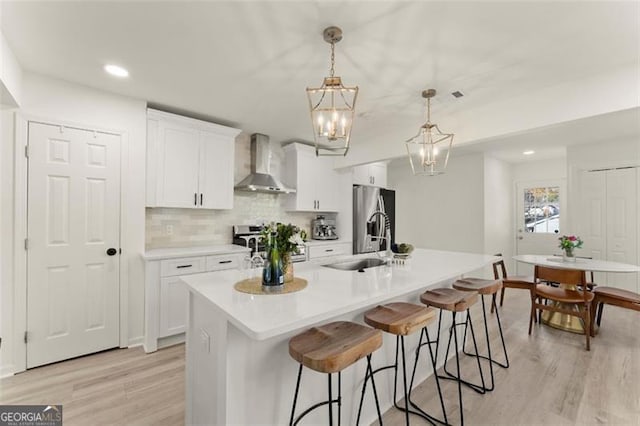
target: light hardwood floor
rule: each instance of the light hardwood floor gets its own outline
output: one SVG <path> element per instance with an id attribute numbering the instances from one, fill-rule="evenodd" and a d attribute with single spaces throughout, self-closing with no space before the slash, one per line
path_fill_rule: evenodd
<path id="1" fill-rule="evenodd" d="M 640 334 L 637 329 L 640 317 L 637 313 L 609 306 L 605 307 L 601 333 L 592 341 L 592 352 L 585 351 L 584 337 L 543 326 L 534 326 L 532 337 L 527 335 L 529 301 L 527 292 L 508 289 L 502 315 L 511 364 L 510 369 L 495 368 L 496 390 L 483 396 L 463 388 L 463 398 L 466 424 L 504 425 L 523 424 L 572 425 L 602 424 L 623 425 L 640 425 Z M 0 404 L 63 404 L 65 426 L 110 424 L 127 425 L 179 425 L 184 423 L 184 345 L 178 345 L 147 355 L 139 348 L 110 351 L 34 369 L 0 381 Z M 414 390 L 414 401 L 431 413 L 440 415 L 434 379 L 430 378 Z M 453 382 L 442 381 L 450 424 L 459 424 L 457 388 Z M 384 423 L 390 425 L 404 425 L 404 415 L 392 408 L 384 415 Z M 411 419 L 413 425 L 428 424 L 413 415 Z M 471 359 L 463 359 L 463 371 L 472 366 Z M 491 335 L 492 339 L 499 339 L 494 326 Z M 475 320 L 482 317 L 476 305 Z"/>

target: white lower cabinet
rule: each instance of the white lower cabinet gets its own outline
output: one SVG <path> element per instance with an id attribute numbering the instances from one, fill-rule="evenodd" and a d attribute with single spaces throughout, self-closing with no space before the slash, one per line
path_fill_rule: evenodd
<path id="1" fill-rule="evenodd" d="M 308 244 L 308 256 L 309 260 L 319 259 L 325 257 L 341 255 L 348 255 L 352 253 L 352 242 L 348 241 L 344 242 L 343 241 L 339 242 L 319 243 L 312 243 Z"/>
<path id="2" fill-rule="evenodd" d="M 197 256 L 166 259 L 145 259 L 145 327 L 144 348 L 147 353 L 156 351 L 159 346 L 183 342 L 187 324 L 188 291 L 180 277 L 193 274 L 239 268 L 249 251 L 240 247 L 233 253 Z M 164 338 L 164 343 L 158 340 Z"/>
<path id="3" fill-rule="evenodd" d="M 187 301 L 188 293 L 185 286 L 181 281 L 179 276 L 161 278 L 160 283 L 160 309 L 158 337 L 161 338 L 185 332 L 186 327 Z"/>

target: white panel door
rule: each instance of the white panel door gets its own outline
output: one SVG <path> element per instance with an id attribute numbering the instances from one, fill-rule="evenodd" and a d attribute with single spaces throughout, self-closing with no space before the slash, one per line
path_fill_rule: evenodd
<path id="1" fill-rule="evenodd" d="M 585 171 L 581 173 L 580 184 L 580 209 L 579 213 L 573 216 L 579 218 L 579 226 L 577 233 L 582 239 L 584 243 L 583 247 L 577 255 L 598 259 L 607 260 L 607 206 L 606 171 L 592 172 Z M 594 281 L 597 283 L 604 283 L 606 279 L 606 273 L 594 273 Z"/>
<path id="2" fill-rule="evenodd" d="M 548 181 L 519 182 L 516 191 L 516 254 L 521 255 L 526 254 L 549 255 L 560 252 L 558 238 L 563 234 L 568 234 L 562 228 L 563 223 L 562 216 L 564 209 L 564 192 L 565 184 L 563 180 L 552 180 Z M 533 266 L 517 262 L 517 275 L 533 275 Z"/>
<path id="3" fill-rule="evenodd" d="M 28 169 L 28 236 L 29 240 L 27 282 L 27 368 L 58 361 L 118 346 L 119 340 L 119 254 L 107 255 L 109 247 L 119 251 L 120 215 L 120 136 L 30 122 L 28 137 L 29 150 Z"/>
<path id="4" fill-rule="evenodd" d="M 233 204 L 234 154 L 235 140 L 228 137 L 222 137 L 212 132 L 200 131 L 200 168 L 199 189 L 200 197 L 199 204 L 201 208 L 216 209 L 233 209 Z"/>
<path id="5" fill-rule="evenodd" d="M 160 169 L 158 174 L 159 178 L 158 205 L 166 207 L 197 208 L 200 203 L 198 191 L 199 167 L 199 148 L 200 144 L 198 130 L 169 123 L 161 123 L 159 127 L 160 152 L 162 156 Z"/>
<path id="6" fill-rule="evenodd" d="M 606 230 L 607 248 L 607 260 L 624 263 L 635 264 L 637 257 L 637 232 L 638 220 L 636 178 L 637 169 L 633 168 L 610 170 L 606 172 L 607 214 L 607 226 Z M 608 273 L 606 285 L 622 288 L 633 291 L 637 291 L 637 274 L 620 274 Z"/>

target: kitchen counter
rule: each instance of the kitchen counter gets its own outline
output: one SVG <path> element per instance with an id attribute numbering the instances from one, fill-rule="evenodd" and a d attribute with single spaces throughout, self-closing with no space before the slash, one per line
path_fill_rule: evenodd
<path id="1" fill-rule="evenodd" d="M 308 280 L 308 286 L 300 292 L 280 295 L 253 295 L 236 292 L 233 288 L 234 283 L 250 276 L 251 270 L 232 270 L 192 275 L 181 278 L 189 290 L 189 322 L 187 330 L 187 424 L 287 424 L 295 383 L 296 363 L 288 355 L 288 339 L 313 325 L 338 320 L 348 320 L 362 323 L 362 314 L 371 307 L 394 300 L 405 300 L 419 303 L 419 295 L 428 287 L 446 286 L 461 276 L 481 269 L 497 259 L 493 256 L 417 249 L 404 265 L 383 266 L 367 269 L 363 272 L 336 270 L 310 262 L 295 265 L 295 276 Z M 358 364 L 343 373 L 343 423 L 352 425 L 357 407 L 356 394 L 364 373 L 364 365 Z M 316 401 L 326 386 L 324 376 L 305 372 L 298 407 L 307 406 Z M 374 368 L 393 361 L 395 338 L 385 335 L 385 345 L 373 356 Z M 388 375 L 380 374 L 381 406 L 388 407 L 393 403 Z M 309 415 L 308 423 L 326 423 L 326 410 L 319 410 Z M 363 424 L 372 422 L 376 414 L 371 404 L 364 403 Z M 417 375 L 418 383 L 430 375 L 425 362 Z M 412 353 L 417 343 L 417 335 L 408 339 L 408 353 Z M 372 254 L 355 256 L 361 259 Z M 336 257 L 326 262 L 337 262 Z"/>
<path id="2" fill-rule="evenodd" d="M 174 258 L 200 256 L 244 253 L 250 251 L 246 248 L 238 245 L 228 244 L 224 245 L 204 246 L 174 248 L 162 248 L 147 250 L 142 256 L 144 260 L 161 260 Z"/>

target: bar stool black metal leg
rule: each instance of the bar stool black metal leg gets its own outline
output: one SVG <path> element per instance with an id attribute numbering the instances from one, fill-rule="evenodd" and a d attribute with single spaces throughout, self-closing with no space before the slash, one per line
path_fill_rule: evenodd
<path id="1" fill-rule="evenodd" d="M 504 368 L 509 368 L 510 364 L 507 351 L 502 327 L 501 326 L 501 321 L 499 313 L 497 313 L 496 294 L 493 295 L 492 303 L 495 308 L 496 312 L 496 317 L 497 321 L 502 344 L 503 348 L 503 352 L 505 357 L 505 364 L 496 361 L 496 364 Z"/>
<path id="2" fill-rule="evenodd" d="M 371 377 L 372 385 L 378 418 L 380 426 L 382 426 L 383 422 L 382 421 L 382 416 L 379 403 L 377 391 L 375 384 L 374 374 L 371 364 L 371 355 L 370 353 L 367 357 L 367 367 Z"/>
<path id="3" fill-rule="evenodd" d="M 412 414 L 416 414 L 424 418 L 432 424 L 441 424 L 448 425 L 446 410 L 444 406 L 444 401 L 437 372 L 437 352 L 435 358 L 433 349 L 431 345 L 435 343 L 437 345 L 438 342 L 430 339 L 429 333 L 427 327 L 424 327 L 421 331 L 420 337 L 416 351 L 414 365 L 410 382 L 408 400 L 412 407 L 419 411 L 417 412 L 411 411 Z M 436 418 L 427 413 L 419 407 L 416 403 L 411 400 L 411 396 L 413 385 L 421 348 L 423 345 L 428 345 L 432 368 L 436 383 L 443 415 L 444 421 Z M 424 335 L 426 339 L 425 343 L 422 342 L 423 336 Z"/>
<path id="4" fill-rule="evenodd" d="M 450 380 L 458 380 L 476 392 L 482 394 L 486 393 L 486 386 L 480 362 L 480 357 L 478 353 L 477 342 L 476 342 L 474 330 L 469 309 L 466 310 L 467 316 L 467 320 L 463 323 L 455 323 L 455 312 L 452 312 L 454 320 L 453 324 L 451 325 L 446 354 L 445 357 L 444 370 L 447 376 L 440 376 L 441 379 Z M 453 336 L 457 339 L 457 326 L 463 326 L 467 327 L 467 323 L 470 328 L 475 354 L 473 354 L 476 358 L 481 381 L 481 385 L 479 385 L 463 379 L 458 375 L 451 373 L 447 368 L 448 355 L 451 342 L 451 329 L 453 329 Z M 457 357 L 458 352 L 457 341 L 455 342 L 455 352 Z"/>
<path id="5" fill-rule="evenodd" d="M 333 425 L 332 398 L 332 374 L 330 373 L 326 376 L 328 376 L 328 399 L 329 419 L 329 425 L 331 426 Z"/>
<path id="6" fill-rule="evenodd" d="M 380 408 L 377 391 L 377 389 L 375 385 L 374 372 L 371 365 L 371 353 L 367 357 L 367 367 L 365 375 L 365 379 L 363 384 L 357 417 L 356 424 L 357 425 L 359 424 L 367 382 L 369 378 L 371 379 L 374 396 L 379 423 L 382 426 L 382 414 Z M 389 366 L 376 370 L 376 372 L 382 369 L 389 368 L 393 366 Z"/>
<path id="7" fill-rule="evenodd" d="M 405 414 L 406 424 L 409 425 L 409 413 L 408 394 L 407 385 L 406 362 L 406 356 L 405 351 L 404 336 L 400 336 L 400 340 L 402 349 L 403 369 L 403 384 L 404 392 L 405 410 Z"/>
<path id="8" fill-rule="evenodd" d="M 460 378 L 461 376 L 460 369 L 459 356 L 457 348 L 458 348 L 458 344 L 456 324 L 456 314 L 457 313 L 453 312 L 453 326 L 452 324 L 453 329 L 455 346 L 455 351 L 458 381 L 459 404 L 460 410 L 460 418 L 461 426 L 465 425 L 464 424 L 463 403 L 462 396 L 462 382 Z M 449 345 L 448 344 L 446 357 L 448 355 Z M 446 360 L 445 365 L 446 367 Z"/>
<path id="9" fill-rule="evenodd" d="M 290 420 L 289 425 L 292 426 L 293 424 L 297 400 L 300 383 L 302 370 L 303 366 L 304 365 L 300 364 L 298 373 L 297 377 L 297 381 L 295 390 L 293 403 Z"/>
<path id="10" fill-rule="evenodd" d="M 494 377 L 492 363 L 504 368 L 509 368 L 509 361 L 503 331 L 501 325 L 501 321 L 499 312 L 497 312 L 497 293 L 492 295 L 492 306 L 495 310 L 498 327 L 502 345 L 505 363 L 502 363 L 492 358 L 491 348 L 488 336 L 488 322 L 484 302 L 484 295 L 482 296 L 483 308 L 483 316 L 485 323 L 485 334 L 487 342 L 488 357 L 480 354 L 479 357 L 490 361 L 491 378 L 492 382 L 491 388 L 486 390 L 490 391 L 494 389 Z M 466 351 L 463 344 L 463 351 L 465 355 L 471 356 L 475 356 L 475 355 Z M 467 326 L 465 326 L 465 331 L 463 340 L 466 344 Z"/>
<path id="11" fill-rule="evenodd" d="M 484 389 L 487 391 L 493 391 L 495 388 L 493 365 L 494 361 L 492 357 L 491 350 L 491 346 L 489 336 L 488 327 L 485 304 L 484 295 L 481 295 L 483 317 L 484 323 L 485 337 L 487 346 L 487 350 L 488 356 L 478 355 L 478 357 L 482 358 L 489 361 L 489 366 L 491 382 L 491 386 Z M 470 356 L 476 356 L 472 354 L 467 352 L 466 352 L 465 348 L 467 332 L 467 329 L 469 325 L 469 318 L 468 316 L 465 325 L 463 340 L 463 354 Z"/>

